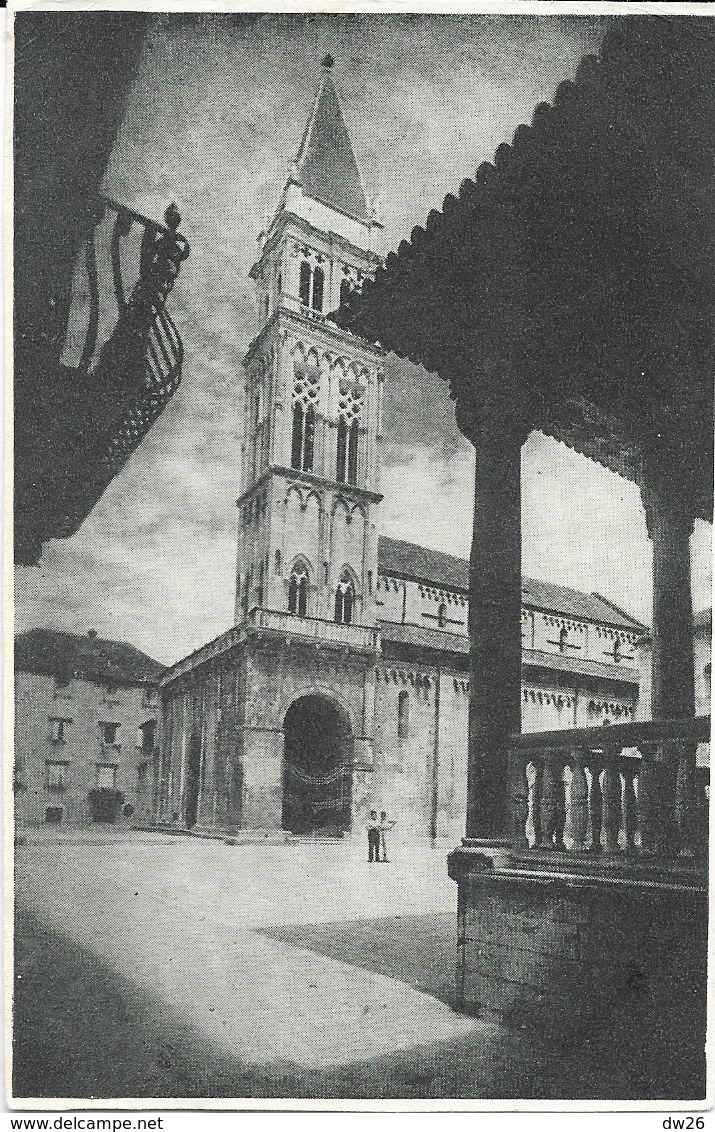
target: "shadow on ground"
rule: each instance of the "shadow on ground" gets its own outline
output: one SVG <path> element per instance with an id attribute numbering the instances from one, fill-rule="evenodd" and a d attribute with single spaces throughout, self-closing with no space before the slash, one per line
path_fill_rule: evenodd
<path id="1" fill-rule="evenodd" d="M 314 925 L 269 926 L 255 929 L 270 938 L 304 948 L 329 958 L 397 980 L 455 1007 L 457 918 L 455 913 L 410 915 Z"/>
<path id="2" fill-rule="evenodd" d="M 604 1033 L 601 1047 L 586 1040 L 558 1049 L 549 1040 L 480 1021 L 466 1038 L 413 1047 L 387 1057 L 366 1058 L 348 1065 L 312 1070 L 284 1061 L 267 1065 L 228 1056 L 179 1019 L 154 995 L 120 977 L 87 949 L 81 949 L 19 908 L 16 916 L 13 1064 L 13 1095 L 18 1098 L 301 1098 L 305 1099 L 460 1098 L 484 1099 L 535 1098 L 679 1098 L 701 1094 L 683 1091 L 684 1081 L 674 1079 L 649 1053 L 646 1039 L 625 1049 L 611 1031 Z M 410 983 L 441 997 L 452 994 L 437 964 L 444 962 L 444 950 L 454 922 L 451 916 L 403 916 L 384 920 L 268 930 L 265 934 Z M 406 948 L 409 952 L 409 968 L 404 970 Z"/>

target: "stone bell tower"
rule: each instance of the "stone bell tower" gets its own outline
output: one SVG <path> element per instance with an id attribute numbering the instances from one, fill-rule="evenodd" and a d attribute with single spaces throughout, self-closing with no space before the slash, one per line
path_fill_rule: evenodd
<path id="1" fill-rule="evenodd" d="M 245 358 L 245 394 L 235 621 L 240 625 L 257 609 L 287 612 L 296 617 L 374 627 L 377 572 L 376 508 L 378 504 L 383 379 L 380 355 L 328 319 L 346 295 L 374 273 L 379 261 L 373 246 L 381 227 L 368 203 L 331 74 L 332 58 L 323 60 L 321 82 L 292 168 L 273 219 L 259 238 L 260 254 L 250 274 L 255 282 L 260 329 Z"/>

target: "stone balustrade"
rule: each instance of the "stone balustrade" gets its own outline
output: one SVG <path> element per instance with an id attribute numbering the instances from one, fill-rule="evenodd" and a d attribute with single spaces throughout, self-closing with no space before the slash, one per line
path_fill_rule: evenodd
<path id="1" fill-rule="evenodd" d="M 248 632 L 286 633 L 315 643 L 325 647 L 345 647 L 363 652 L 376 652 L 378 645 L 378 628 L 351 624 L 344 624 L 313 617 L 302 617 L 286 612 L 260 608 L 255 608 L 250 612 L 247 627 Z"/>
<path id="2" fill-rule="evenodd" d="M 612 867 L 635 861 L 656 863 L 665 859 L 680 858 L 683 864 L 705 858 L 707 839 L 707 792 L 694 756 L 698 744 L 710 742 L 710 718 L 706 716 L 675 721 L 644 722 L 585 729 L 526 734 L 513 737 L 510 755 L 510 801 L 512 854 L 532 860 L 558 854 L 574 861 L 584 854 L 597 855 L 600 867 Z"/>

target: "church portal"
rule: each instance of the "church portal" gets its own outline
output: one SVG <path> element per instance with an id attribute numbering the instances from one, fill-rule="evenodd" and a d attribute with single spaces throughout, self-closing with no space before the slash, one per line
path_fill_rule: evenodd
<path id="1" fill-rule="evenodd" d="M 308 695 L 295 701 L 287 711 L 284 722 L 285 746 L 283 788 L 283 828 L 295 834 L 309 835 L 340 836 L 350 829 L 351 815 L 353 738 L 350 723 L 344 710 L 326 696 Z"/>

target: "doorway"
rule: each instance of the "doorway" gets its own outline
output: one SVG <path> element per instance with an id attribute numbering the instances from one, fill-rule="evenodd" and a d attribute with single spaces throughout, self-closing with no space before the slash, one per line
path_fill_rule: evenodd
<path id="1" fill-rule="evenodd" d="M 342 837 L 349 830 L 351 824 L 353 737 L 349 719 L 344 709 L 327 696 L 312 693 L 297 700 L 287 710 L 284 723 L 285 747 L 283 785 L 283 828 L 297 835 Z"/>

